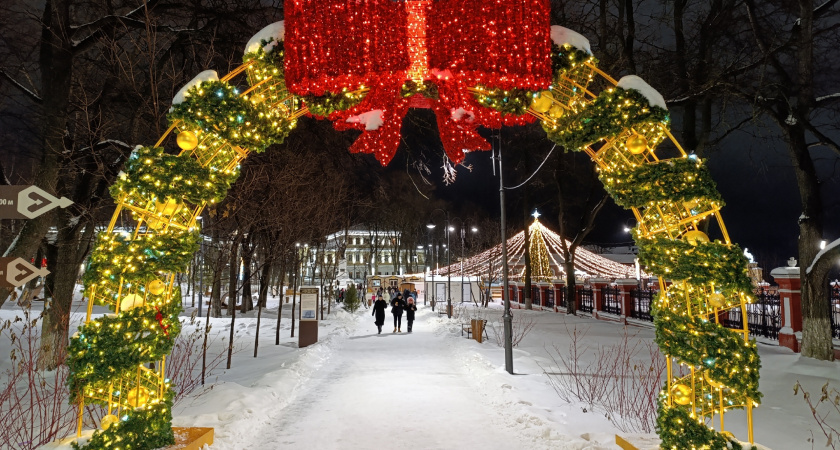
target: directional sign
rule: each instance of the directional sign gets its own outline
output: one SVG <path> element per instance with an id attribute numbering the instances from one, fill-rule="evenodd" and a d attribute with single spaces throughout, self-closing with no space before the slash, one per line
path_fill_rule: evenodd
<path id="1" fill-rule="evenodd" d="M 0 219 L 33 219 L 57 207 L 66 208 L 74 203 L 65 197 L 57 198 L 38 187 L 33 185 L 18 185 L 14 186 L 0 186 Z"/>
<path id="2" fill-rule="evenodd" d="M 50 273 L 46 268 L 38 269 L 22 258 L 17 258 L 5 257 L 0 259 L 0 286 L 7 287 L 19 287 L 37 277 L 44 277 Z"/>

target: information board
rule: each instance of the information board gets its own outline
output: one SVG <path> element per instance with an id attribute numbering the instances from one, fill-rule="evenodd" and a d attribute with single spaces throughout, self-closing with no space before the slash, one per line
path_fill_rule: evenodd
<path id="1" fill-rule="evenodd" d="M 319 287 L 300 287 L 300 321 L 314 321 L 318 320 L 317 313 L 318 303 Z"/>

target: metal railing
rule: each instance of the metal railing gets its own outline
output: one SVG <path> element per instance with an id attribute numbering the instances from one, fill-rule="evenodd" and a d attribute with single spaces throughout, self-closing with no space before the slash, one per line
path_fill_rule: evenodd
<path id="1" fill-rule="evenodd" d="M 651 289 L 634 289 L 630 291 L 632 308 L 630 312 L 630 317 L 640 320 L 649 321 L 653 322 L 653 318 L 651 314 L 651 306 L 654 298 L 658 295 L 658 291 Z"/>
<path id="2" fill-rule="evenodd" d="M 554 301 L 555 294 L 555 290 L 553 286 L 547 290 L 546 295 L 545 307 L 553 309 L 555 306 L 555 299 Z"/>
<path id="3" fill-rule="evenodd" d="M 777 291 L 767 290 L 762 289 L 756 292 L 756 302 L 745 305 L 747 316 L 749 334 L 755 336 L 761 336 L 772 339 L 777 339 L 781 325 L 780 300 L 779 295 Z M 741 308 L 734 308 L 721 313 L 720 321 L 726 328 L 743 329 L 743 316 Z"/>
<path id="4" fill-rule="evenodd" d="M 621 315 L 622 310 L 621 299 L 621 292 L 618 287 L 604 286 L 601 290 L 602 301 L 601 306 L 601 311 L 607 313 L 618 315 Z"/>
<path id="5" fill-rule="evenodd" d="M 592 288 L 585 288 L 577 289 L 578 311 L 592 313 L 594 308 L 594 294 Z"/>

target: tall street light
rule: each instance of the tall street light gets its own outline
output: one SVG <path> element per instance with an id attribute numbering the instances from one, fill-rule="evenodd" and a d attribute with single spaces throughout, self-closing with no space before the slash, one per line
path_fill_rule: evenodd
<path id="1" fill-rule="evenodd" d="M 464 291 L 463 287 L 464 281 L 464 272 L 463 270 L 465 254 L 465 247 L 466 225 L 462 218 L 456 217 L 451 219 L 452 222 L 457 221 L 456 220 L 460 222 L 461 253 L 460 263 L 461 281 L 461 303 L 465 302 L 464 301 Z M 470 227 L 472 233 L 476 233 L 478 230 L 476 226 Z M 449 226 L 447 230 L 451 232 L 455 230 L 453 226 Z"/>
<path id="2" fill-rule="evenodd" d="M 439 211 L 445 214 L 446 227 L 445 228 L 447 243 L 445 247 L 447 250 L 447 317 L 451 319 L 452 315 L 451 296 L 451 262 L 450 239 L 450 224 L 448 211 L 438 208 L 436 208 L 432 213 Z M 429 229 L 433 229 L 437 226 L 431 222 L 427 226 Z"/>
<path id="3" fill-rule="evenodd" d="M 512 317 L 510 308 L 507 245 L 506 230 L 505 189 L 503 179 L 502 152 L 501 151 L 501 134 L 498 135 L 499 141 L 498 157 L 500 205 L 501 213 L 500 217 L 501 239 L 503 267 L 503 288 L 504 310 L 503 318 L 504 326 L 504 333 L 505 361 L 506 371 L 510 374 L 514 373 L 513 365 L 512 342 Z"/>

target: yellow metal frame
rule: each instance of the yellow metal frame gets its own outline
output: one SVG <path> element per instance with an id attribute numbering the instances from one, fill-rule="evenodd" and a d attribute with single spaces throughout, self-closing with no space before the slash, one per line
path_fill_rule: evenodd
<path id="1" fill-rule="evenodd" d="M 84 423 L 84 411 L 86 402 L 93 400 L 106 404 L 108 413 L 118 415 L 122 409 L 141 406 L 136 397 L 132 405 L 124 394 L 136 388 L 144 388 L 157 399 L 162 398 L 169 385 L 165 382 L 166 358 L 160 360 L 141 364 L 132 376 L 113 380 L 106 386 L 93 389 L 86 388 L 80 395 L 77 418 L 77 437 L 81 436 Z M 170 229 L 191 230 L 196 227 L 197 218 L 203 210 L 207 203 L 191 206 L 181 204 L 173 214 L 165 214 L 158 205 L 158 199 L 144 198 L 134 192 L 120 198 L 105 233 L 114 233 L 118 219 L 123 212 L 129 212 L 136 222 L 131 238 L 147 234 L 165 233 Z M 249 150 L 204 138 L 196 149 L 180 151 L 179 156 L 195 158 L 203 167 L 212 166 L 221 171 L 233 171 L 249 154 Z M 121 281 L 115 301 L 101 293 L 97 293 L 97 286 L 91 286 L 86 312 L 85 324 L 91 323 L 94 303 L 99 302 L 111 304 L 116 312 L 120 310 L 120 300 L 126 293 L 134 291 L 135 287 L 128 287 Z M 288 111 L 288 119 L 294 120 L 309 112 L 287 93 L 276 104 Z M 156 147 L 162 146 L 173 133 L 181 132 L 183 124 L 175 121 L 163 134 L 156 143 Z M 245 72 L 252 66 L 249 62 L 238 67 L 220 80 L 228 81 Z M 176 274 L 166 274 L 166 298 L 171 298 Z M 261 83 L 252 87 L 240 95 L 259 94 L 259 90 L 269 84 L 270 79 L 266 79 Z M 146 367 L 146 364 L 153 364 L 153 368 Z M 288 105 L 298 107 L 290 110 Z"/>

